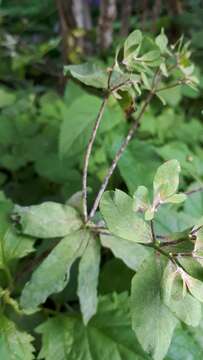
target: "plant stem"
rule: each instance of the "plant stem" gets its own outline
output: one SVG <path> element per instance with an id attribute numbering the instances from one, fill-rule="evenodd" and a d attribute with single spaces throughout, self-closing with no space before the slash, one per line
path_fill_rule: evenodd
<path id="1" fill-rule="evenodd" d="M 86 223 L 87 221 L 87 216 L 88 218 L 87 209 L 87 177 L 89 160 L 92 150 L 92 149 L 100 123 L 104 113 L 105 107 L 107 103 L 109 95 L 106 95 L 103 100 L 100 107 L 95 123 L 87 148 L 85 155 L 83 171 L 83 178 L 82 189 L 83 205 L 83 209 L 84 219 Z"/>
<path id="2" fill-rule="evenodd" d="M 173 256 L 177 257 L 181 256 L 186 257 L 192 257 L 193 255 L 193 253 L 189 252 L 181 252 L 183 253 L 179 252 L 181 253 L 173 253 Z"/>
<path id="3" fill-rule="evenodd" d="M 154 244 L 153 243 L 151 247 L 152 247 L 161 254 L 168 258 L 170 260 L 176 265 L 177 265 L 177 261 L 174 259 L 172 255 L 168 253 L 163 250 L 158 246 Z"/>
<path id="4" fill-rule="evenodd" d="M 14 283 L 13 285 L 13 279 L 9 268 L 4 262 L 4 267 L 3 269 L 7 278 L 8 283 L 10 291 L 11 290 L 12 290 L 14 286 L 13 287 Z"/>
<path id="5" fill-rule="evenodd" d="M 131 81 L 132 80 L 128 79 L 119 84 L 111 88 L 110 91 L 113 92 L 118 90 L 123 86 L 131 83 Z"/>
<path id="6" fill-rule="evenodd" d="M 187 241 L 187 239 L 176 239 L 178 240 L 171 241 L 167 241 L 160 243 L 160 247 L 171 246 L 179 244 L 183 242 Z"/>
<path id="7" fill-rule="evenodd" d="M 150 222 L 150 224 L 151 230 L 153 243 L 156 243 L 156 237 L 154 229 L 154 224 L 152 219 Z"/>
<path id="8" fill-rule="evenodd" d="M 195 193 L 202 192 L 203 192 L 203 187 L 199 187 L 199 188 L 185 192 L 186 195 L 191 195 Z"/>
<path id="9" fill-rule="evenodd" d="M 84 220 L 86 224 L 88 219 L 87 204 L 87 180 L 88 170 L 89 160 L 95 140 L 100 123 L 103 116 L 106 105 L 111 92 L 110 86 L 111 78 L 114 68 L 115 64 L 115 62 L 111 68 L 109 68 L 109 72 L 107 84 L 107 91 L 105 96 L 101 104 L 91 135 L 89 141 L 85 155 L 84 162 L 83 172 L 82 189 L 83 210 Z"/>
<path id="10" fill-rule="evenodd" d="M 142 107 L 140 112 L 137 117 L 134 121 L 126 137 L 117 152 L 114 158 L 106 176 L 97 195 L 90 213 L 88 217 L 88 221 L 92 218 L 93 218 L 97 210 L 100 201 L 102 196 L 105 191 L 109 181 L 116 167 L 118 162 L 126 148 L 131 140 L 137 129 L 139 125 L 139 122 L 143 115 L 149 103 L 154 95 L 154 91 L 151 91 L 145 101 Z"/>
<path id="11" fill-rule="evenodd" d="M 165 86 L 156 90 L 157 93 L 162 91 L 174 88 L 181 85 L 185 83 L 185 79 L 181 79 L 183 80 L 180 80 L 177 82 L 170 84 L 167 86 Z"/>
<path id="12" fill-rule="evenodd" d="M 148 95 L 144 102 L 142 107 L 138 115 L 134 120 L 130 129 L 129 130 L 127 135 L 120 147 L 116 153 L 111 165 L 96 197 L 89 215 L 87 218 L 87 222 L 92 218 L 93 218 L 96 212 L 103 194 L 105 191 L 108 185 L 110 179 L 118 163 L 118 162 L 129 143 L 133 137 L 138 127 L 139 127 L 140 121 L 148 105 L 155 94 L 156 92 L 156 85 L 158 84 L 161 77 L 161 72 L 160 68 L 158 68 L 155 73 L 153 78 L 151 90 Z M 109 80 L 108 85 L 110 82 Z M 122 85 L 121 83 L 120 86 Z"/>

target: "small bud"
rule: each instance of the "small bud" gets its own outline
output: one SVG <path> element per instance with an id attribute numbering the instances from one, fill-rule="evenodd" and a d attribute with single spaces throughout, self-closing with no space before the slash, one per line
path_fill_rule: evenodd
<path id="1" fill-rule="evenodd" d="M 194 240 L 195 242 L 196 238 L 196 235 L 194 234 L 189 234 L 189 238 L 190 240 Z"/>
<path id="2" fill-rule="evenodd" d="M 188 156 L 187 157 L 187 161 L 192 162 L 193 161 L 193 157 L 190 155 Z"/>

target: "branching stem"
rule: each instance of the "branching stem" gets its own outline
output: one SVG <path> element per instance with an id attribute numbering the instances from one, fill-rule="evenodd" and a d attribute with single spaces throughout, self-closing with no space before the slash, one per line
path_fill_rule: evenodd
<path id="1" fill-rule="evenodd" d="M 203 192 L 203 187 L 199 187 L 199 188 L 185 192 L 185 194 L 190 196 L 191 195 L 195 193 L 202 192 Z"/>
<path id="2" fill-rule="evenodd" d="M 118 162 L 129 143 L 133 137 L 139 125 L 141 119 L 148 105 L 153 97 L 156 91 L 152 90 L 151 91 L 148 95 L 138 115 L 134 120 L 130 129 L 126 137 L 120 147 L 116 153 L 111 165 L 96 197 L 92 208 L 88 217 L 88 221 L 92 218 L 93 218 L 96 212 L 103 194 L 104 193 L 106 189 L 110 179 L 118 163 Z"/>
<path id="3" fill-rule="evenodd" d="M 176 82 L 160 88 L 156 90 L 157 93 L 165 90 L 171 89 L 184 84 L 186 81 L 185 77 L 184 79 L 180 80 Z"/>

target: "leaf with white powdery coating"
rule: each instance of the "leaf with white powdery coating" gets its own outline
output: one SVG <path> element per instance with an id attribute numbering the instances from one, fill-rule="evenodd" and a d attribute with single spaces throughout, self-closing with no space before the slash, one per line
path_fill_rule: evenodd
<path id="1" fill-rule="evenodd" d="M 10 221 L 10 216 L 13 206 L 10 200 L 6 200 L 1 202 L 0 203 L 0 268 L 2 268 L 11 261 L 15 259 L 22 258 L 27 255 L 34 250 L 33 246 L 35 239 L 30 237 L 19 234 L 14 230 Z"/>
<path id="2" fill-rule="evenodd" d="M 46 300 L 49 295 L 62 291 L 65 286 L 68 282 L 69 278 L 70 269 L 73 263 L 76 259 L 82 255 L 85 248 L 90 235 L 88 231 L 84 230 L 80 230 L 68 235 L 59 242 L 59 243 L 39 266 L 34 272 L 32 276 L 30 281 L 26 284 L 22 292 L 21 299 L 21 306 L 26 309 L 36 309 L 38 305 L 42 303 Z"/>
<path id="3" fill-rule="evenodd" d="M 179 270 L 183 280 L 185 283 L 188 289 L 194 298 L 196 298 L 198 301 L 203 302 L 203 282 L 198 279 L 195 278 L 191 276 L 181 268 Z"/>
<path id="4" fill-rule="evenodd" d="M 82 221 L 79 216 L 76 210 L 68 205 L 64 205 L 59 203 L 51 202 L 46 202 L 39 205 L 35 205 L 31 206 L 23 207 L 16 205 L 13 212 L 13 218 L 17 220 L 21 227 L 22 234 L 29 235 L 34 237 L 43 238 L 48 238 L 63 237 L 74 231 L 78 230 L 82 226 Z"/>
<path id="5" fill-rule="evenodd" d="M 162 282 L 163 284 L 163 298 L 164 302 L 174 314 L 178 319 L 189 325 L 194 327 L 198 325 L 201 319 L 201 306 L 200 302 L 190 295 L 190 292 L 184 291 L 183 284 L 180 274 L 176 270 L 176 268 L 170 261 L 164 271 Z"/>
<path id="6" fill-rule="evenodd" d="M 133 199 L 123 192 L 117 189 L 112 196 L 112 192 L 105 192 L 101 200 L 100 205 L 100 210 L 108 227 L 112 234 L 122 238 L 130 241 L 144 243 L 148 243 L 152 241 L 152 237 L 150 228 L 148 224 L 143 220 L 141 216 L 133 211 Z"/>
<path id="7" fill-rule="evenodd" d="M 94 64 L 88 63 L 83 63 L 85 64 L 73 65 L 69 65 L 64 67 L 64 71 L 66 75 L 69 71 L 73 77 L 77 79 L 81 82 L 88 86 L 91 86 L 97 88 L 101 88 L 106 89 L 108 84 L 108 75 L 107 71 L 101 69 L 101 68 Z"/>
<path id="8" fill-rule="evenodd" d="M 99 271 L 100 261 L 100 243 L 98 238 L 94 238 L 91 234 L 87 246 L 81 258 L 79 266 L 78 283 L 78 288 L 77 292 L 79 299 L 80 304 L 83 317 L 84 324 L 86 325 L 94 314 L 96 313 L 97 307 L 97 291 Z"/>
<path id="9" fill-rule="evenodd" d="M 138 270 L 138 269 L 141 264 L 146 258 L 146 257 L 150 255 L 151 249 L 143 246 L 143 245 L 130 241 L 111 235 L 101 235 L 100 238 L 101 238 L 101 242 L 103 246 L 108 248 L 113 252 L 114 256 L 122 260 L 127 266 L 133 270 Z"/>
<path id="10" fill-rule="evenodd" d="M 150 354 L 155 360 L 162 360 L 166 354 L 171 341 L 172 335 L 177 323 L 177 320 L 163 302 L 161 295 L 161 281 L 163 269 L 162 268 L 162 258 L 152 255 L 143 263 L 138 271 L 135 275 L 132 281 L 131 300 L 132 323 L 133 329 L 138 339 L 144 350 Z"/>
<path id="11" fill-rule="evenodd" d="M 142 34 L 140 30 L 136 30 L 129 34 L 129 35 L 125 41 L 124 46 L 124 58 L 125 58 L 131 54 L 140 44 L 141 46 L 142 38 Z"/>
<path id="12" fill-rule="evenodd" d="M 161 198 L 159 199 L 164 201 L 164 200 L 173 195 L 174 195 L 178 188 L 179 182 L 180 165 L 178 161 L 176 160 L 169 160 L 159 167 L 155 175 L 153 184 L 154 188 L 154 197 Z"/>
<path id="13" fill-rule="evenodd" d="M 149 197 L 149 193 L 148 189 L 144 186 L 138 186 L 137 190 L 135 192 L 133 197 L 134 199 L 134 203 L 133 207 L 135 211 L 142 211 L 142 212 L 146 210 L 150 205 Z"/>

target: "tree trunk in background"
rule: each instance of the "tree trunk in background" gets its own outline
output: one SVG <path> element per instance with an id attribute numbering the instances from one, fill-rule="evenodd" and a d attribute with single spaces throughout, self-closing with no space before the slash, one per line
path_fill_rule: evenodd
<path id="1" fill-rule="evenodd" d="M 183 2 L 180 0 L 169 0 L 165 3 L 167 4 L 167 8 L 170 18 L 171 16 L 172 24 L 173 24 L 171 27 L 171 37 L 175 42 L 181 35 L 181 28 L 177 22 L 176 20 L 179 15 L 183 12 Z"/>
<path id="2" fill-rule="evenodd" d="M 141 18 L 142 28 L 144 31 L 145 27 L 145 24 L 149 14 L 148 0 L 141 0 L 141 13 L 142 11 Z"/>
<path id="3" fill-rule="evenodd" d="M 63 47 L 63 63 L 67 63 L 68 60 L 71 60 L 71 57 L 75 55 L 77 58 L 77 54 L 89 53 L 91 49 L 91 45 L 86 37 L 86 31 L 90 30 L 92 26 L 89 4 L 88 0 L 56 0 L 60 21 L 61 34 Z M 76 32 L 78 28 L 80 31 Z"/>
<path id="4" fill-rule="evenodd" d="M 88 0 L 73 0 L 73 11 L 76 23 L 76 27 L 82 30 L 84 30 L 84 35 L 79 36 L 78 39 L 78 43 L 83 53 L 87 54 L 91 53 L 92 49 L 91 43 L 88 40 L 86 36 L 86 31 L 87 31 L 91 30 L 92 26 L 92 21 L 90 12 L 90 8 Z"/>
<path id="5" fill-rule="evenodd" d="M 70 47 L 68 39 L 68 35 L 75 26 L 74 15 L 73 17 L 72 8 L 72 0 L 66 0 L 68 1 L 60 0 L 56 0 L 57 7 L 59 15 L 60 23 L 60 27 L 62 42 L 62 51 L 63 63 L 67 63 L 68 54 L 70 50 Z"/>
<path id="6" fill-rule="evenodd" d="M 98 35 L 98 42 L 100 49 L 101 52 L 105 52 L 111 45 L 113 40 L 113 23 L 116 18 L 117 12 L 116 4 L 116 0 L 101 0 L 100 5 L 100 14 L 99 18 Z"/>
<path id="7" fill-rule="evenodd" d="M 167 6 L 168 4 L 169 12 L 173 15 L 180 15 L 182 13 L 183 9 L 182 1 L 180 0 L 169 0 Z"/>
<path id="8" fill-rule="evenodd" d="M 132 0 L 124 0 L 122 4 L 121 22 L 121 27 L 120 34 L 122 37 L 126 37 L 128 35 L 130 28 L 130 19 L 132 12 Z"/>
<path id="9" fill-rule="evenodd" d="M 154 33 L 157 29 L 157 21 L 161 12 L 162 6 L 162 0 L 155 0 L 154 6 L 152 12 L 153 12 L 152 17 L 153 21 L 152 22 L 152 30 Z"/>

